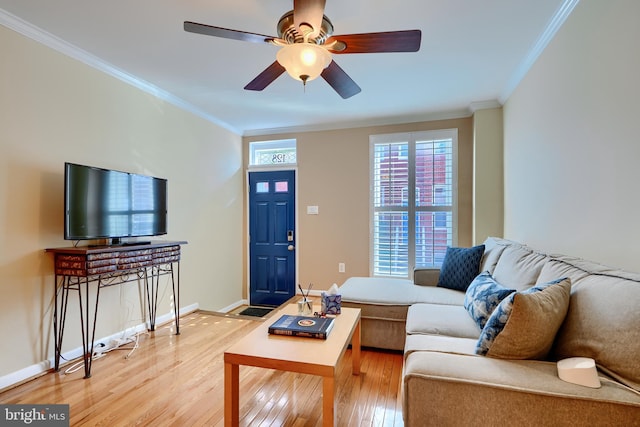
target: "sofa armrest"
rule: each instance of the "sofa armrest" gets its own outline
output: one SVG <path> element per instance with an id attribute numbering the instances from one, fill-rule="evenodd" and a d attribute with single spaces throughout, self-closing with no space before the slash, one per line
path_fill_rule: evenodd
<path id="1" fill-rule="evenodd" d="M 413 280 L 416 285 L 427 286 L 436 286 L 439 278 L 440 270 L 436 268 L 415 268 L 413 274 Z"/>

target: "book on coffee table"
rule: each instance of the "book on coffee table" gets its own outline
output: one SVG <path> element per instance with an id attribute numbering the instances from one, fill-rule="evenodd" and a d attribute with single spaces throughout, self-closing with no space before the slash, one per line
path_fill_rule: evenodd
<path id="1" fill-rule="evenodd" d="M 268 329 L 269 334 L 294 336 L 315 338 L 322 339 L 326 339 L 333 326 L 334 322 L 334 318 L 326 318 L 302 316 L 290 315 L 283 315 L 275 322 Z"/>

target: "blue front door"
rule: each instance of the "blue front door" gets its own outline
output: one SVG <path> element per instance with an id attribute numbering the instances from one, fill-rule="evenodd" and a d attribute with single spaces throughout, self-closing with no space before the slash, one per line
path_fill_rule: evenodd
<path id="1" fill-rule="evenodd" d="M 295 243 L 295 171 L 276 171 L 272 172 L 249 172 L 249 228 L 250 250 L 250 304 L 274 306 L 280 305 L 295 295 Z"/>

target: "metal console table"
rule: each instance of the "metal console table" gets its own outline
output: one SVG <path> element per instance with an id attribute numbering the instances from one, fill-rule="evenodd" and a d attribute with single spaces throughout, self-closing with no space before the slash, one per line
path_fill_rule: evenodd
<path id="1" fill-rule="evenodd" d="M 173 294 L 176 335 L 179 335 L 180 256 L 182 246 L 187 241 L 161 242 L 118 246 L 111 246 L 51 248 L 45 251 L 54 254 L 55 278 L 55 302 L 53 319 L 54 327 L 55 354 L 54 367 L 57 372 L 60 367 L 60 361 L 68 301 L 70 291 L 78 291 L 78 296 L 83 346 L 83 353 L 85 378 L 90 378 L 100 289 L 118 284 L 142 280 L 145 286 L 150 330 L 155 330 L 159 282 L 161 276 L 170 275 Z M 90 285 L 97 285 L 93 312 L 91 316 Z"/>

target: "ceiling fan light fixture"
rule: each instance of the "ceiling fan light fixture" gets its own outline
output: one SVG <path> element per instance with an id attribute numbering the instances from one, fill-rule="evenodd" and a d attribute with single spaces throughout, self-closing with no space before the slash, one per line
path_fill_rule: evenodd
<path id="1" fill-rule="evenodd" d="M 276 57 L 278 62 L 284 67 L 289 75 L 294 78 L 305 83 L 318 77 L 327 66 L 331 63 L 332 57 L 331 53 L 319 45 L 305 42 L 286 45 L 279 50 Z"/>

